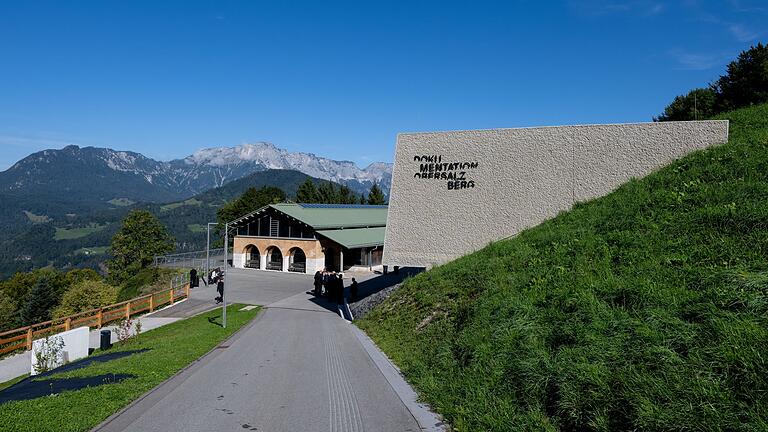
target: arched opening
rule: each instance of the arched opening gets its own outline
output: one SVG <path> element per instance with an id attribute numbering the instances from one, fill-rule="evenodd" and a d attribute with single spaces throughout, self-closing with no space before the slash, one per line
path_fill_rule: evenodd
<path id="1" fill-rule="evenodd" d="M 288 271 L 306 273 L 306 256 L 304 252 L 301 248 L 296 247 L 289 250 L 289 266 Z"/>
<path id="2" fill-rule="evenodd" d="M 259 269 L 260 267 L 260 253 L 257 247 L 253 245 L 247 245 L 244 251 L 245 259 L 244 267 L 248 268 L 252 268 Z"/>
<path id="3" fill-rule="evenodd" d="M 324 266 L 327 271 L 337 271 L 337 265 L 336 261 L 338 253 L 333 247 L 327 246 L 323 249 L 324 255 Z"/>
<path id="4" fill-rule="evenodd" d="M 267 259 L 266 266 L 266 270 L 276 270 L 283 271 L 283 256 L 279 248 L 273 246 L 268 248 L 266 254 Z"/>

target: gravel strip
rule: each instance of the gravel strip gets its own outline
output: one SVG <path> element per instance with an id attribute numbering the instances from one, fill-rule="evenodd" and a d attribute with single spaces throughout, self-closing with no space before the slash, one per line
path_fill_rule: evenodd
<path id="1" fill-rule="evenodd" d="M 360 300 L 353 303 L 349 303 L 349 306 L 354 317 L 358 319 L 363 317 L 367 314 L 375 307 L 381 303 L 392 293 L 400 287 L 403 283 L 399 283 L 394 285 L 387 287 Z"/>

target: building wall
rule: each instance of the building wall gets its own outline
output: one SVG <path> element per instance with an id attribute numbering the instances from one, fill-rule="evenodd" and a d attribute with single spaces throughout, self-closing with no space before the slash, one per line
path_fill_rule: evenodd
<path id="1" fill-rule="evenodd" d="M 280 249 L 284 262 L 283 269 L 287 272 L 289 251 L 295 247 L 301 248 L 306 256 L 306 266 L 308 274 L 323 269 L 325 258 L 320 242 L 314 239 L 294 239 L 241 236 L 234 237 L 233 254 L 233 266 L 240 268 L 244 268 L 247 247 L 252 245 L 257 247 L 262 258 L 260 266 L 263 269 L 265 265 L 265 256 L 267 249 L 273 246 Z"/>
<path id="2" fill-rule="evenodd" d="M 398 136 L 387 224 L 383 263 L 389 265 L 428 267 L 451 260 L 483 247 L 492 241 L 512 236 L 524 229 L 538 224 L 579 202 L 607 194 L 632 177 L 642 177 L 692 151 L 728 141 L 728 121 L 698 121 L 605 125 L 552 127 L 402 134 Z"/>

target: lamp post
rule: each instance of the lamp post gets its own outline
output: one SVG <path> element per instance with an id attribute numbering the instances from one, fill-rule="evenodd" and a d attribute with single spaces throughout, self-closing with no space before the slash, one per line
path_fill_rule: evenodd
<path id="1" fill-rule="evenodd" d="M 227 273 L 228 263 L 228 248 L 229 232 L 228 223 L 225 223 L 225 232 L 224 251 L 225 255 L 223 276 L 224 278 L 224 285 L 222 295 L 222 302 L 223 306 L 222 317 L 222 322 L 223 328 L 226 328 L 227 320 L 227 308 L 226 296 L 228 281 Z"/>
<path id="2" fill-rule="evenodd" d="M 210 229 L 211 225 L 217 225 L 217 223 L 213 223 L 209 222 L 208 224 L 207 222 L 207 236 L 206 257 L 206 272 L 205 276 L 207 281 L 208 276 L 210 273 Z"/>

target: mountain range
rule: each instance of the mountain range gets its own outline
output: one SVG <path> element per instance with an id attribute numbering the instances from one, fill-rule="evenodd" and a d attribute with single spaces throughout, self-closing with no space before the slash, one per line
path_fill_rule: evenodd
<path id="1" fill-rule="evenodd" d="M 289 152 L 270 143 L 261 142 L 231 147 L 209 148 L 200 150 L 185 158 L 168 161 L 158 161 L 134 152 L 91 147 L 68 146 L 60 150 L 46 150 L 35 153 L 19 161 L 7 170 L 0 173 L 0 194 L 23 198 L 34 196 L 42 199 L 66 196 L 69 202 L 106 203 L 116 198 L 142 202 L 164 202 L 188 198 L 200 193 L 257 172 L 272 169 L 295 170 L 319 179 L 329 180 L 346 185 L 356 192 L 365 193 L 376 182 L 387 194 L 391 181 L 392 164 L 379 162 L 362 169 L 350 161 L 336 161 L 309 153 Z"/>

